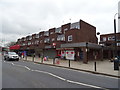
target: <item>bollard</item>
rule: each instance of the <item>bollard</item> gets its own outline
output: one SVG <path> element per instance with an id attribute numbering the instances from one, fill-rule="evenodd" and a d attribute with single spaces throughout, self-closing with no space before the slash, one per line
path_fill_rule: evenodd
<path id="1" fill-rule="evenodd" d="M 96 72 L 96 60 L 94 63 L 94 68 Z"/>
<path id="2" fill-rule="evenodd" d="M 114 60 L 114 70 L 118 70 L 119 72 L 119 61 L 118 60 Z"/>
<path id="3" fill-rule="evenodd" d="M 34 62 L 34 54 L 33 57 L 32 61 Z"/>
<path id="4" fill-rule="evenodd" d="M 53 58 L 53 64 L 55 64 L 55 58 Z"/>
<path id="5" fill-rule="evenodd" d="M 41 60 L 42 58 L 41 63 L 43 63 L 43 59 L 44 59 L 42 56 Z"/>
<path id="6" fill-rule="evenodd" d="M 27 56 L 25 56 L 25 60 L 27 60 Z"/>
<path id="7" fill-rule="evenodd" d="M 70 66 L 70 59 L 69 61 L 69 68 Z"/>

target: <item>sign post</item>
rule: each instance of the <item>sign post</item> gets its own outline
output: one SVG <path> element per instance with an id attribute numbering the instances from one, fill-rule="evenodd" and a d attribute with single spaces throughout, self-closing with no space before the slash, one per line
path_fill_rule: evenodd
<path id="1" fill-rule="evenodd" d="M 70 60 L 69 61 L 69 68 L 70 66 L 70 61 L 73 60 L 74 60 L 75 53 L 74 50 L 67 50 L 66 53 L 66 59 Z"/>

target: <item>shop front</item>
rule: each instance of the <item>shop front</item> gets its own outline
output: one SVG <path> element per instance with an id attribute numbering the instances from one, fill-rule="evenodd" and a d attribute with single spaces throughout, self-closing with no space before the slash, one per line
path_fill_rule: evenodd
<path id="1" fill-rule="evenodd" d="M 86 63 L 90 60 L 96 60 L 101 59 L 102 54 L 101 51 L 102 50 L 100 45 L 95 44 L 93 43 L 84 42 L 80 43 L 74 43 L 62 44 L 61 47 L 62 48 L 61 51 L 61 57 L 63 57 L 64 55 L 65 59 L 68 59 L 69 61 L 69 59 L 77 61 L 84 61 L 82 62 Z"/>

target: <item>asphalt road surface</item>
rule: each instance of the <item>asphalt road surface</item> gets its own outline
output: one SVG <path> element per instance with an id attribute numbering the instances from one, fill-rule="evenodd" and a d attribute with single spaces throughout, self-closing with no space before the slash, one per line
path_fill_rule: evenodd
<path id="1" fill-rule="evenodd" d="M 74 70 L 58 67 L 51 66 L 47 65 L 39 64 L 31 62 L 21 61 L 6 61 L 2 60 L 2 88 L 93 88 L 106 89 L 115 88 L 119 88 L 118 85 L 118 78 L 111 77 L 102 75 L 94 74 L 81 71 Z"/>

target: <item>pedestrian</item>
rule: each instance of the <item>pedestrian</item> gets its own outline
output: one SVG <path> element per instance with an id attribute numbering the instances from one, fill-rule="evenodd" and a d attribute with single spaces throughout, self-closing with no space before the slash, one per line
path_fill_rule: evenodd
<path id="1" fill-rule="evenodd" d="M 48 56 L 46 56 L 46 60 L 48 61 Z"/>
<path id="2" fill-rule="evenodd" d="M 22 58 L 24 58 L 24 52 L 22 52 Z"/>

